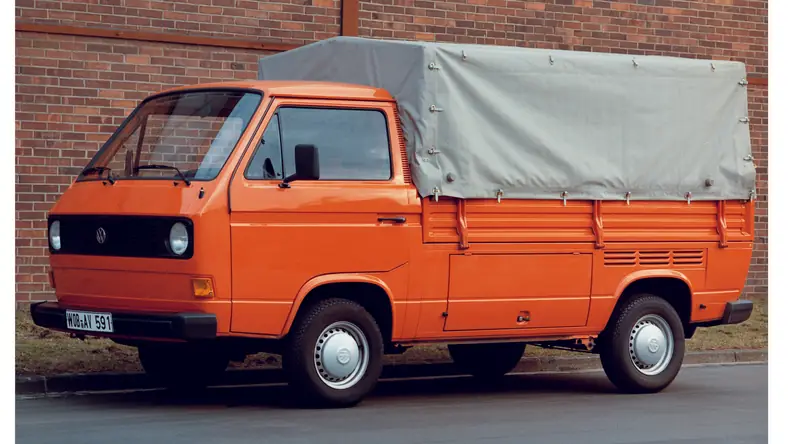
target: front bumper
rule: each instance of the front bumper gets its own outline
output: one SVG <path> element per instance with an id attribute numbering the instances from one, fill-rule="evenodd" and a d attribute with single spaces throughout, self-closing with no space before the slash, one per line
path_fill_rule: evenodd
<path id="1" fill-rule="evenodd" d="M 186 340 L 186 341 L 215 339 L 217 334 L 217 320 L 216 315 L 208 313 L 189 313 L 155 314 L 133 312 L 115 312 L 109 311 L 112 315 L 113 333 L 105 335 L 140 339 L 167 340 Z M 71 330 L 66 327 L 66 309 L 54 302 L 31 304 L 31 315 L 35 324 L 41 327 L 71 332 L 76 334 L 95 335 L 103 336 L 106 334 L 77 330 Z M 108 312 L 98 309 L 89 311 Z"/>

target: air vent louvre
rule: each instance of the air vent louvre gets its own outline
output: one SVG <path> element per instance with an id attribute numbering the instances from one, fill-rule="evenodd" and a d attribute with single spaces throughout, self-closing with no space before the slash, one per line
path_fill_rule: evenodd
<path id="1" fill-rule="evenodd" d="M 402 159 L 403 170 L 404 178 L 406 183 L 412 183 L 412 180 L 410 168 L 406 150 L 406 144 L 404 136 L 404 131 L 399 113 L 395 108 L 395 116 L 399 132 L 399 142 Z"/>
<path id="2" fill-rule="evenodd" d="M 671 263 L 671 251 L 642 251 L 638 253 L 638 260 L 640 265 L 652 265 L 669 266 Z"/>
<path id="3" fill-rule="evenodd" d="M 705 250 L 698 250 L 662 251 L 649 250 L 647 251 L 604 251 L 604 262 L 605 266 L 623 266 L 627 267 L 640 266 L 652 267 L 655 266 L 676 266 L 680 267 L 695 266 L 701 266 L 705 264 Z"/>
<path id="4" fill-rule="evenodd" d="M 637 265 L 637 252 L 631 251 L 605 251 L 604 256 L 604 262 L 606 266 L 633 266 Z"/>
<path id="5" fill-rule="evenodd" d="M 686 251 L 679 251 L 673 252 L 673 265 L 703 265 L 705 262 L 705 250 L 688 250 Z"/>

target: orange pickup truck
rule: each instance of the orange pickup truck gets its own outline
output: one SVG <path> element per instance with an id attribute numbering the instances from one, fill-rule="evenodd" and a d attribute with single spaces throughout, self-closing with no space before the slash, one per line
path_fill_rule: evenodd
<path id="1" fill-rule="evenodd" d="M 636 192 L 610 198 L 572 198 L 574 193 L 560 192 L 553 198 L 519 198 L 515 185 L 466 198 L 447 191 L 425 195 L 416 182 L 416 168 L 427 182 L 426 164 L 415 142 L 418 124 L 402 123 L 407 106 L 376 86 L 305 80 L 259 80 L 175 88 L 144 100 L 103 146 L 53 208 L 48 223 L 52 285 L 58 301 L 35 304 L 30 308 L 36 325 L 77 334 L 106 337 L 137 348 L 145 371 L 168 387 L 199 387 L 212 383 L 232 361 L 262 351 L 280 354 L 292 389 L 304 400 L 336 406 L 356 405 L 377 384 L 384 355 L 422 344 L 447 343 L 452 359 L 464 372 L 481 377 L 500 377 L 515 368 L 528 343 L 598 353 L 610 381 L 627 392 L 656 392 L 671 384 L 682 364 L 686 341 L 698 327 L 744 322 L 750 315 L 753 303 L 739 299 L 748 271 L 753 244 L 754 200 L 747 194 L 703 198 L 701 191 L 679 198 L 639 198 Z M 447 184 L 463 183 L 464 172 L 440 177 Z M 450 154 L 451 145 L 435 149 Z"/>

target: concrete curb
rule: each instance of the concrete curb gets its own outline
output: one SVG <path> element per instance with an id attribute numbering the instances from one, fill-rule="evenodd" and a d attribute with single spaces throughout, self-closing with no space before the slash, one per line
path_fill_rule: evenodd
<path id="1" fill-rule="evenodd" d="M 16 395 L 37 395 L 88 392 L 142 390 L 159 388 L 142 373 L 99 373 L 95 374 L 70 374 L 47 377 L 16 377 Z M 522 359 L 513 372 L 522 373 L 574 371 L 601 369 L 601 364 L 597 355 L 585 355 L 576 357 L 526 357 Z M 768 352 L 765 348 L 757 350 L 729 350 L 692 352 L 685 354 L 684 365 L 768 362 Z M 382 378 L 411 378 L 459 375 L 457 371 L 451 363 L 446 361 L 422 362 L 416 363 L 395 364 L 384 366 Z M 227 371 L 222 381 L 218 385 L 240 385 L 281 383 L 285 381 L 282 371 L 277 368 L 261 369 L 232 369 Z"/>

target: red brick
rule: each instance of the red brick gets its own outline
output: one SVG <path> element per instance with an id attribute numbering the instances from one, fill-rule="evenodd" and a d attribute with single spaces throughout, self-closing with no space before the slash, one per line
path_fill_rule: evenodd
<path id="1" fill-rule="evenodd" d="M 148 95 L 184 83 L 256 78 L 256 60 L 265 53 L 258 51 L 16 32 L 16 121 L 17 203 L 17 302 L 52 298 L 46 282 L 46 210 L 133 107 Z M 678 0 L 653 2 L 572 0 L 433 0 L 383 1 L 361 0 L 359 33 L 364 36 L 583 50 L 743 60 L 750 73 L 767 75 L 767 2 L 736 0 Z M 341 0 L 268 2 L 244 0 L 196 0 L 172 2 L 161 0 L 135 0 L 93 2 L 17 0 L 16 22 L 55 24 L 109 29 L 191 34 L 246 40 L 279 40 L 296 43 L 331 37 L 339 32 Z M 758 168 L 758 213 L 755 233 L 759 240 L 767 238 L 768 156 L 768 88 L 751 85 L 749 89 L 752 145 Z M 756 242 L 746 293 L 765 293 L 768 273 L 767 243 Z"/>

